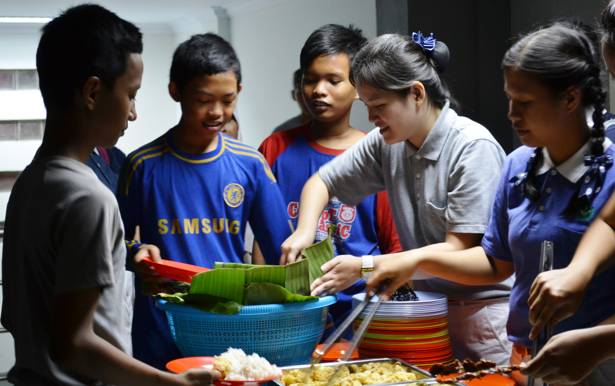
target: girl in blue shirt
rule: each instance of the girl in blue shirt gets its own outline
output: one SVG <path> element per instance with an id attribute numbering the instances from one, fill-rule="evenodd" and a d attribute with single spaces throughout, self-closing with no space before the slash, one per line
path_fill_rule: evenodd
<path id="1" fill-rule="evenodd" d="M 604 134 L 602 114 L 606 97 L 600 79 L 599 59 L 591 39 L 579 28 L 567 23 L 556 23 L 531 33 L 517 41 L 505 54 L 502 64 L 505 80 L 505 92 L 509 100 L 509 119 L 524 145 L 509 155 L 505 163 L 493 206 L 489 227 L 480 246 L 463 251 L 433 254 L 428 251 L 407 251 L 387 260 L 375 258 L 375 271 L 367 287 L 373 289 L 386 280 L 392 281 L 385 294 L 389 295 L 409 278 L 417 268 L 446 279 L 464 284 L 479 285 L 499 282 L 515 273 L 515 280 L 510 298 L 510 312 L 507 326 L 509 338 L 514 344 L 511 362 L 516 365 L 527 355 L 531 342 L 529 336 L 531 328 L 528 318 L 528 297 L 531 284 L 539 272 L 540 247 L 545 239 L 554 243 L 554 268 L 562 268 L 568 265 L 583 233 L 615 189 L 615 170 L 612 166 L 615 150 Z M 555 326 L 555 333 L 599 324 L 615 314 L 615 271 L 611 269 L 595 277 L 590 284 L 577 314 Z M 592 129 L 587 126 L 585 113 L 591 107 L 594 112 Z M 601 382 L 589 382 L 595 386 Z"/>

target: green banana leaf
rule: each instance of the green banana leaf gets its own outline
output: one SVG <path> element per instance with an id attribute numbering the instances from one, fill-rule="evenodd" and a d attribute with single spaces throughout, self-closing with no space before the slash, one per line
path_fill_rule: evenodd
<path id="1" fill-rule="evenodd" d="M 291 292 L 302 295 L 309 295 L 310 291 L 309 270 L 309 261 L 306 259 L 301 259 L 285 266 L 285 276 L 284 287 Z"/>
<path id="2" fill-rule="evenodd" d="M 327 238 L 306 248 L 302 252 L 302 256 L 309 262 L 309 282 L 310 284 L 323 275 L 323 273 L 320 267 L 329 260 L 333 259 L 334 255 L 332 236 L 333 235 L 334 227 L 330 226 Z"/>
<path id="3" fill-rule="evenodd" d="M 318 297 L 312 296 L 308 296 L 292 293 L 282 286 L 270 283 L 251 283 L 246 288 L 245 299 L 246 305 L 273 304 L 313 301 L 318 299 Z"/>
<path id="4" fill-rule="evenodd" d="M 217 268 L 207 271 L 201 272 L 193 277 L 189 293 L 197 295 L 212 295 L 244 305 L 244 288 L 246 280 L 246 270 L 231 268 Z"/>

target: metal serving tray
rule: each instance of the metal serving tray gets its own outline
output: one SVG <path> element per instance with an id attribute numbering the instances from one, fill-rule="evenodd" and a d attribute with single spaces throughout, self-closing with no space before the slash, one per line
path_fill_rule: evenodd
<path id="1" fill-rule="evenodd" d="M 439 384 L 430 373 L 411 364 L 401 359 L 393 358 L 372 358 L 368 359 L 352 360 L 346 361 L 324 362 L 317 365 L 318 366 L 330 366 L 335 367 L 344 365 L 384 362 L 398 362 L 412 370 L 417 376 L 417 380 L 404 382 L 380 384 L 369 385 L 371 386 L 414 385 L 424 385 L 426 386 Z M 302 365 L 298 365 L 279 367 L 283 371 L 287 370 L 308 369 L 311 365 L 309 364 Z M 281 379 L 275 379 L 274 382 L 279 386 L 285 386 Z M 457 383 L 453 385 L 465 386 L 461 384 Z"/>

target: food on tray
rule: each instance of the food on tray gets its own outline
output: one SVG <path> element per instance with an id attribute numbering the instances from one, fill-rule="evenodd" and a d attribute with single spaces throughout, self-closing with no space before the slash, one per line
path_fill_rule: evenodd
<path id="1" fill-rule="evenodd" d="M 438 382 L 447 383 L 454 383 L 465 380 L 470 380 L 492 374 L 510 374 L 511 372 L 520 370 L 520 366 L 511 366 L 501 367 L 497 366 L 495 362 L 484 360 L 475 361 L 467 359 L 462 361 L 456 360 L 446 364 L 438 364 L 431 367 L 429 371 L 434 375 L 435 375 Z"/>
<path id="2" fill-rule="evenodd" d="M 342 369 L 336 376 L 333 386 L 356 386 L 414 381 L 419 378 L 415 372 L 410 368 L 398 362 L 369 362 L 365 363 L 360 363 L 344 365 Z M 329 379 L 337 369 L 337 366 L 316 366 L 311 369 L 297 369 L 284 371 L 282 379 L 285 386 L 324 386 L 328 384 Z"/>
<path id="3" fill-rule="evenodd" d="M 437 364 L 430 367 L 429 372 L 434 375 L 444 375 L 456 373 L 473 372 L 492 368 L 496 367 L 496 363 L 494 362 L 482 359 L 477 361 L 466 359 L 462 361 L 456 359 L 452 361 L 444 364 Z"/>
<path id="4" fill-rule="evenodd" d="M 396 290 L 393 294 L 391 298 L 392 301 L 415 301 L 419 300 L 417 295 L 414 291 L 410 285 L 406 284 Z"/>
<path id="5" fill-rule="evenodd" d="M 248 355 L 241 349 L 229 348 L 226 352 L 214 357 L 214 368 L 220 372 L 223 380 L 234 381 L 240 381 L 259 380 L 279 378 L 283 373 L 277 366 L 272 364 L 266 359 L 255 353 Z"/>

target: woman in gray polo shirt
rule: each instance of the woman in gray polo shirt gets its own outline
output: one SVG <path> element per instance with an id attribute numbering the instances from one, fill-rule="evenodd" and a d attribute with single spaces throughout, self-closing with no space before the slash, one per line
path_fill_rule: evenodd
<path id="1" fill-rule="evenodd" d="M 405 250 L 455 251 L 478 245 L 487 227 L 490 208 L 505 154 L 488 130 L 478 123 L 459 115 L 449 106 L 450 94 L 439 74 L 448 63 L 449 53 L 445 44 L 415 32 L 412 37 L 390 34 L 374 38 L 356 55 L 352 65 L 352 79 L 362 100 L 368 107 L 370 121 L 379 126 L 338 158 L 323 166 L 305 185 L 301 197 L 298 228 L 282 245 L 282 264 L 294 261 L 302 249 L 312 243 L 319 215 L 332 195 L 349 204 L 355 204 L 365 196 L 383 190 L 387 190 L 401 243 Z M 435 278 L 414 281 L 415 288 L 443 293 L 449 297 L 449 330 L 455 356 L 459 358 L 489 359 L 501 364 L 508 363 L 511 347 L 506 335 L 507 303 L 511 281 L 489 286 L 465 286 Z M 374 265 L 370 256 L 356 257 L 342 254 L 323 266 L 324 276 L 312 284 L 313 294 L 334 293 L 351 285 Z"/>

